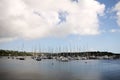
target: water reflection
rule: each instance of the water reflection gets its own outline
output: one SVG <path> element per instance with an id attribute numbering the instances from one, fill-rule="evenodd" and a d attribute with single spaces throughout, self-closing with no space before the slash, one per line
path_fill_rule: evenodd
<path id="1" fill-rule="evenodd" d="M 61 62 L 54 60 L 48 60 L 36 61 L 32 59 L 29 58 L 23 61 L 14 59 L 1 58 L 3 59 L 0 59 L 0 80 L 120 80 L 120 61 L 118 60 L 79 60 L 67 62 Z"/>

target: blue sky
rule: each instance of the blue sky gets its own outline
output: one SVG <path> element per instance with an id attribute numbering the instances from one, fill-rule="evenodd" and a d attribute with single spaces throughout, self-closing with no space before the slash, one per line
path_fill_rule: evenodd
<path id="1" fill-rule="evenodd" d="M 81 4 L 83 3 L 81 2 L 85 0 L 78 0 L 77 3 L 71 2 L 75 4 L 73 6 L 70 2 L 70 4 L 64 4 L 61 6 L 56 6 L 55 3 L 57 4 L 57 2 L 52 3 L 57 7 L 53 8 L 54 6 L 49 9 L 43 5 L 43 8 L 44 6 L 45 10 L 40 6 L 40 9 L 32 4 L 32 5 L 24 2 L 25 7 L 26 6 L 30 8 L 35 12 L 37 12 L 37 14 L 29 14 L 28 13 L 26 9 L 24 14 L 23 11 L 11 15 L 18 18 L 18 21 L 22 19 L 23 18 L 16 16 L 21 14 L 25 16 L 25 20 L 26 18 L 27 20 L 26 15 L 27 13 L 29 18 L 30 17 L 26 22 L 31 22 L 28 24 L 32 25 L 37 26 L 45 26 L 43 27 L 35 27 L 31 26 L 30 29 L 28 25 L 28 27 L 24 27 L 24 24 L 27 25 L 24 21 L 18 23 L 14 25 L 15 27 L 10 27 L 10 25 L 8 30 L 5 24 L 10 24 L 6 22 L 10 19 L 6 19 L 6 21 L 4 24 L 5 26 L 1 23 L 5 21 L 0 21 L 1 31 L 0 35 L 1 39 L 0 45 L 0 49 L 16 50 L 23 51 L 23 50 L 28 51 L 32 51 L 36 49 L 37 51 L 41 50 L 42 51 L 52 51 L 53 48 L 55 52 L 56 51 L 60 51 L 57 49 L 61 47 L 61 51 L 66 51 L 66 49 L 71 49 L 71 51 L 88 51 L 86 50 L 93 51 L 107 51 L 111 52 L 120 53 L 120 26 L 117 21 L 120 18 L 116 14 L 120 9 L 117 11 L 113 11 L 114 7 L 118 4 L 119 0 L 97 0 L 98 3 L 101 3 L 99 4 L 92 4 L 92 1 L 96 2 L 95 0 L 91 0 L 88 2 L 84 2 L 85 6 Z M 91 6 L 92 5 L 99 7 L 92 10 L 93 9 L 89 10 L 92 12 L 93 11 L 95 15 L 91 16 L 91 13 L 87 15 L 82 14 L 82 10 L 81 10 L 83 7 L 83 10 L 89 11 L 88 5 L 90 8 Z M 22 1 L 22 4 L 18 7 L 18 11 L 19 9 L 21 10 L 25 8 L 23 8 L 19 7 L 24 3 Z M 49 0 L 46 0 L 46 2 L 44 0 L 43 4 L 45 3 L 49 6 L 47 2 Z M 58 3 L 64 3 L 64 0 L 59 1 Z M 20 2 L 15 2 L 15 4 L 20 3 L 21 0 L 18 1 Z M 79 10 L 81 14 L 78 14 L 77 9 Z M 76 5 L 80 5 L 80 7 L 76 8 Z M 4 8 L 0 6 L 1 11 Z M 69 11 L 68 7 L 72 7 L 71 8 Z M 50 16 L 46 14 L 49 12 Z M 36 6 L 38 2 L 36 0 Z M 26 1 L 30 3 L 29 0 Z M 38 19 L 40 21 L 37 23 Z M 88 32 L 85 31 L 88 29 Z M 16 10 L 15 8 L 13 11 Z M 93 16 L 93 19 L 88 18 L 92 18 Z M 88 4 L 91 3 L 91 5 Z M 6 7 L 7 6 L 3 7 L 6 8 Z M 59 9 L 59 10 L 56 9 L 60 8 Z M 5 16 L 9 14 L 4 15 Z M 95 16 L 95 20 L 93 20 L 94 19 Z M 42 23 L 46 22 L 45 23 L 45 24 Z M 86 26 L 85 27 L 85 28 L 82 27 Z M 25 32 L 22 31 L 26 30 L 25 31 Z M 35 2 L 34 0 L 32 1 Z M 87 4 L 88 6 L 85 5 Z M 13 7 L 15 6 L 10 6 Z M 73 16 L 76 15 L 78 16 Z M 81 17 L 84 16 L 86 17 Z M 83 18 L 85 19 L 80 19 Z M 89 24 L 91 25 L 86 25 Z M 16 26 L 21 26 L 19 27 Z M 48 26 L 50 27 L 45 27 Z M 76 48 L 78 47 L 79 49 Z"/>

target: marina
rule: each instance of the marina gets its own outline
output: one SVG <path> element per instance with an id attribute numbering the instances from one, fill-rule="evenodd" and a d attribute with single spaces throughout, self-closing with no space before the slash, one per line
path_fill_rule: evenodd
<path id="1" fill-rule="evenodd" d="M 0 80 L 120 80 L 120 0 L 0 0 Z"/>

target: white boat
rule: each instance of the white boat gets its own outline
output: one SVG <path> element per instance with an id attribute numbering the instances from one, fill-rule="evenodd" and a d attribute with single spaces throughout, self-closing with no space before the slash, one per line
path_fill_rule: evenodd
<path id="1" fill-rule="evenodd" d="M 36 61 L 41 61 L 41 58 L 40 57 L 36 57 Z"/>
<path id="2" fill-rule="evenodd" d="M 66 57 L 65 57 L 60 60 L 63 62 L 68 62 L 70 60 Z"/>
<path id="3" fill-rule="evenodd" d="M 15 59 L 21 60 L 25 60 L 25 57 L 24 56 L 20 56 Z"/>
<path id="4" fill-rule="evenodd" d="M 58 57 L 57 60 L 63 62 L 68 62 L 70 60 L 66 57 L 60 56 L 62 57 Z"/>

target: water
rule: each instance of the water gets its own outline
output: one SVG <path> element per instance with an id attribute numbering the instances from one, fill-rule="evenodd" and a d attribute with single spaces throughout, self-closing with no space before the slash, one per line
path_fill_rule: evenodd
<path id="1" fill-rule="evenodd" d="M 27 59 L 22 61 L 23 60 L 9 59 L 8 59 L 4 57 L 0 59 L 0 80 L 120 80 L 120 60 L 78 60 L 67 62 L 61 62 L 54 60 L 48 60 L 36 61 L 32 59 L 28 58 Z"/>

